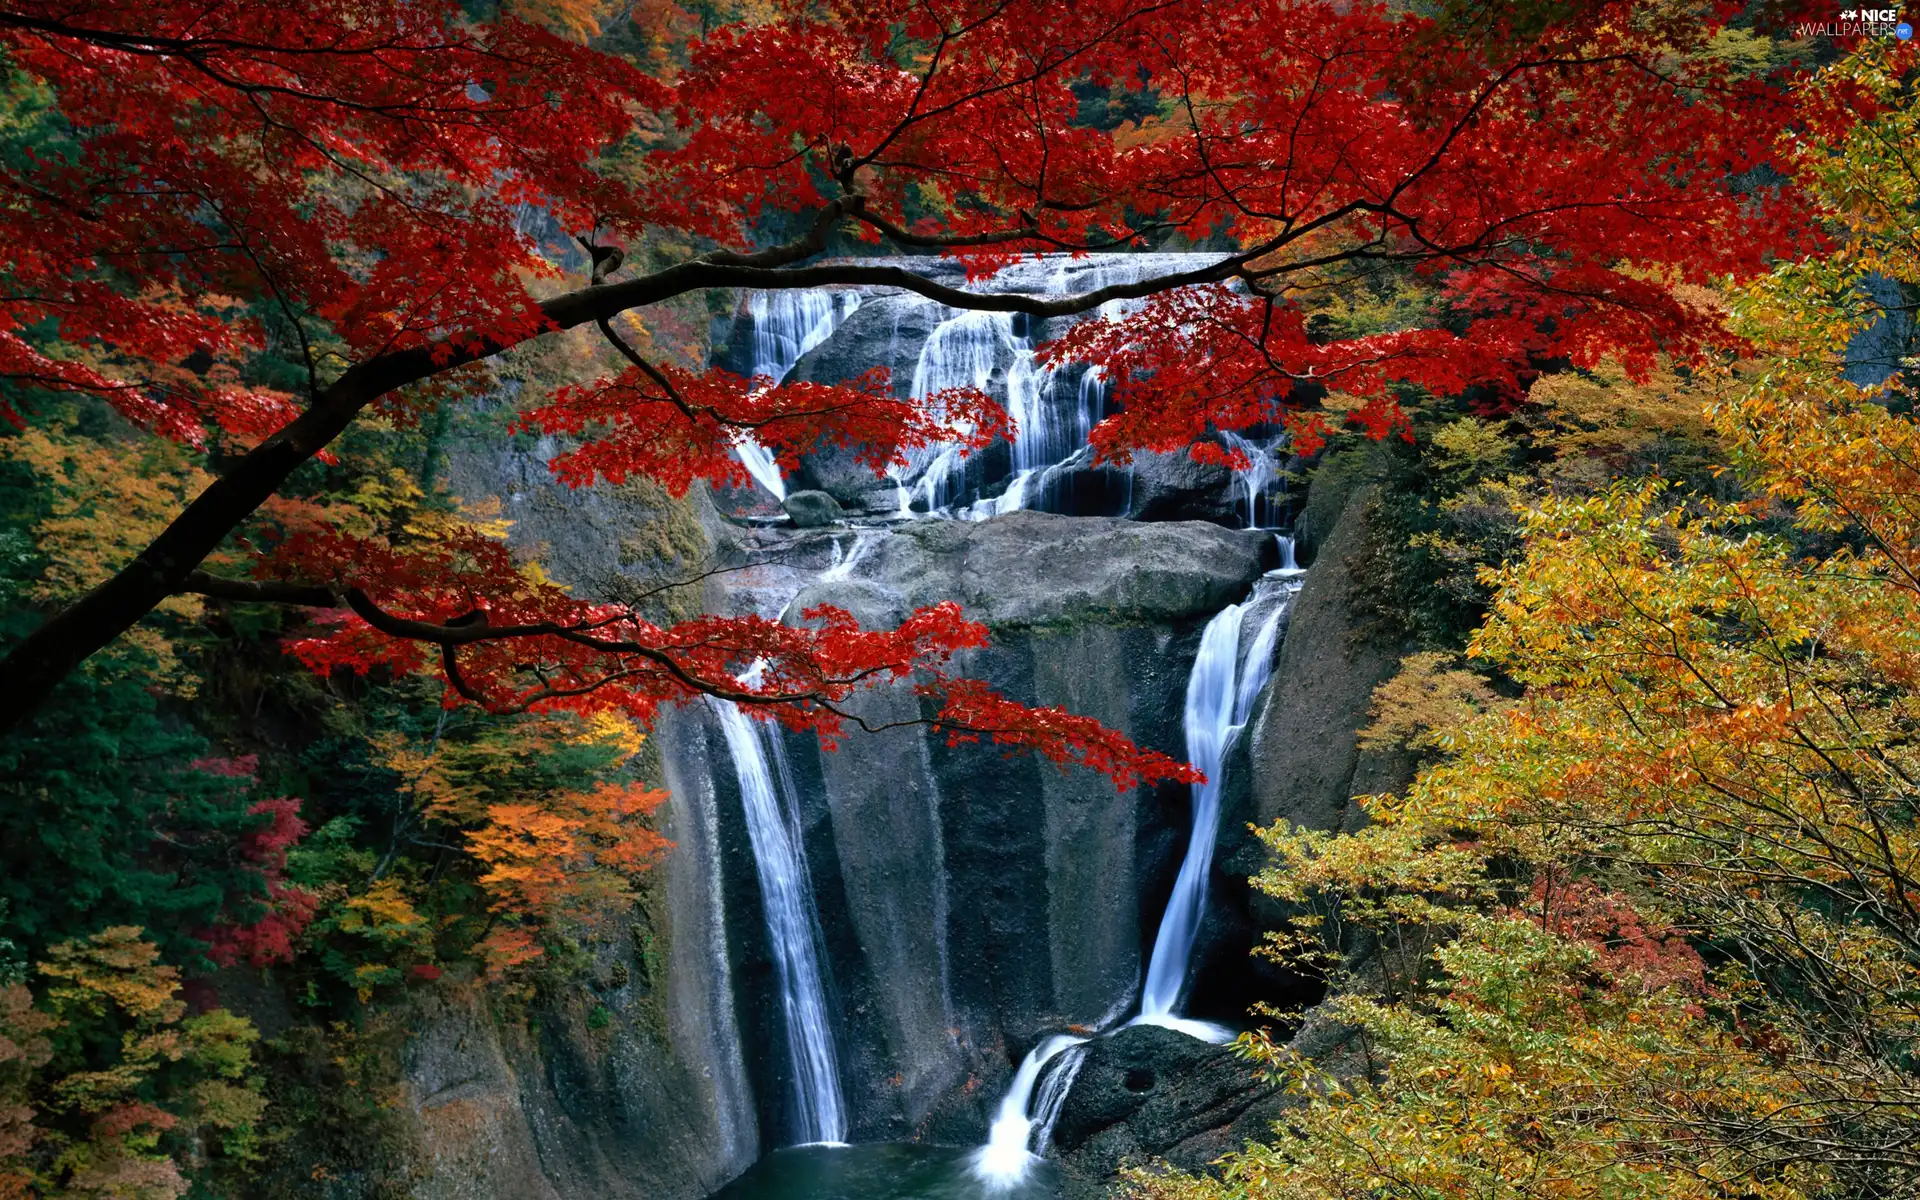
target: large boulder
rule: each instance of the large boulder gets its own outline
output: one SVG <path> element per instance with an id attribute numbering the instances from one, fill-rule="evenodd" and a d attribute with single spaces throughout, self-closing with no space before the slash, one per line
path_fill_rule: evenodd
<path id="1" fill-rule="evenodd" d="M 954 311 L 916 296 L 902 294 L 871 296 L 836 328 L 832 336 L 798 361 L 789 379 L 840 385 L 877 366 L 888 370 L 894 395 L 904 398 L 911 395 L 919 351 L 941 322 Z M 895 483 L 857 460 L 852 449 L 833 447 L 805 456 L 791 480 L 792 486 L 823 491 L 851 510 L 872 513 L 892 512 L 900 506 Z"/>
<path id="2" fill-rule="evenodd" d="M 983 522 L 921 522 L 903 526 L 881 547 L 872 575 L 916 606 L 957 599 L 971 616 L 997 626 L 1029 626 L 1174 622 L 1206 617 L 1242 597 L 1276 554 L 1271 534 L 1222 528 L 1198 522 L 1139 524 L 1119 519 L 1078 518 L 1021 510 Z"/>
<path id="3" fill-rule="evenodd" d="M 1128 514 L 1139 521 L 1202 520 L 1237 528 L 1244 522 L 1234 503 L 1232 474 L 1225 467 L 1197 462 L 1185 451 L 1144 452 L 1134 455 L 1132 500 Z"/>
<path id="4" fill-rule="evenodd" d="M 782 507 L 795 526 L 801 528 L 816 528 L 830 525 L 840 522 L 844 515 L 842 508 L 832 495 L 822 491 L 806 490 L 790 493 L 782 503 Z"/>
<path id="5" fill-rule="evenodd" d="M 1033 487 L 1034 505 L 1052 511 L 1082 515 L 1125 516 L 1144 522 L 1203 521 L 1238 529 L 1244 522 L 1234 503 L 1232 473 L 1220 465 L 1195 462 L 1187 452 L 1136 452 L 1129 467 L 1094 463 L 1094 449 L 1089 445 L 1043 473 Z"/>
<path id="6" fill-rule="evenodd" d="M 1059 1114 L 1052 1141 L 1062 1166 L 1066 1200 L 1087 1200 L 1104 1195 L 1119 1168 L 1159 1160 L 1196 1172 L 1252 1137 L 1262 1136 L 1284 1101 L 1274 1084 L 1263 1082 L 1251 1066 L 1228 1046 L 1216 1046 L 1164 1027 L 1138 1024 L 1092 1042 Z"/>
<path id="7" fill-rule="evenodd" d="M 938 711 L 904 688 L 880 688 L 842 706 L 881 733 L 849 729 L 837 752 L 823 754 L 810 736 L 789 736 L 786 747 L 819 915 L 854 1139 L 911 1138 L 961 1144 L 981 1139 L 1018 1057 L 1038 1038 L 1073 1025 L 1102 1026 L 1134 1000 L 1152 930 L 1185 843 L 1190 789 L 1177 783 L 1118 792 L 1107 778 L 985 743 L 958 743 L 920 723 Z M 1153 749 L 1181 757 L 1183 690 L 1202 626 L 1224 605 L 1244 598 L 1272 554 L 1272 538 L 1193 522 L 1150 525 L 1022 512 L 979 523 L 928 520 L 841 536 L 840 566 L 783 605 L 789 622 L 820 604 L 841 607 L 872 628 L 890 626 L 912 609 L 950 599 L 993 627 L 992 645 L 962 654 L 954 669 L 1017 701 L 1085 714 Z M 757 893 L 726 747 L 696 708 L 675 743 L 677 804 L 690 780 L 709 781 L 685 796 L 709 813 L 721 844 L 734 999 L 755 1061 L 783 1063 L 775 972 L 761 949 Z M 773 580 L 793 562 L 822 566 L 819 532 L 751 530 L 759 554 L 784 565 L 753 573 Z M 782 1134 L 780 1079 L 755 1079 L 768 1137 Z M 1245 963 L 1246 942 L 1217 951 Z"/>

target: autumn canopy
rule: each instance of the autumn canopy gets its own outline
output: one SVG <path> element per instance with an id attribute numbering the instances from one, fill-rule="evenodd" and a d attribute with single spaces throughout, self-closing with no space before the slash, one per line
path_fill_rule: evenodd
<path id="1" fill-rule="evenodd" d="M 1151 298 L 1125 321 L 1085 321 L 1044 354 L 1102 365 L 1120 408 L 1094 434 L 1102 455 L 1197 446 L 1208 432 L 1285 419 L 1306 448 L 1343 420 L 1386 438 L 1402 427 L 1394 389 L 1408 385 L 1502 402 L 1546 364 L 1614 358 L 1635 371 L 1723 336 L 1691 285 L 1755 272 L 1798 228 L 1791 196 L 1763 184 L 1785 113 L 1771 86 L 1699 53 L 1715 22 L 1621 3 L 1574 3 L 1517 20 L 1310 0 L 784 3 L 767 20 L 691 36 L 680 66 L 649 72 L 505 13 L 476 20 L 452 3 L 328 0 L 305 4 L 21 1 L 0 10 L 0 42 L 15 83 L 57 110 L 67 134 L 56 148 L 0 163 L 0 235 L 11 249 L 0 313 L 0 410 L 14 420 L 62 392 L 95 394 L 154 437 L 216 451 L 216 474 L 149 545 L 11 649 L 0 720 L 16 726 L 81 662 L 176 594 L 307 606 L 318 622 L 293 650 L 317 669 L 441 670 L 451 693 L 495 710 L 619 707 L 644 720 L 663 702 L 720 694 L 830 734 L 853 690 L 910 677 L 944 727 L 1099 767 L 1121 782 L 1183 770 L 1086 720 L 1009 703 L 943 665 L 985 634 L 946 605 L 877 631 L 828 610 L 802 628 L 711 616 L 668 627 L 568 595 L 472 531 L 426 540 L 348 531 L 275 497 L 283 482 L 366 415 L 413 423 L 464 391 L 487 388 L 487 356 L 570 327 L 598 326 L 620 369 L 523 400 L 521 425 L 566 436 L 552 469 L 571 484 L 646 475 L 679 492 L 698 480 L 744 483 L 733 440 L 749 432 L 790 466 L 817 446 L 853 445 L 878 467 L 938 439 L 1004 435 L 1006 419 L 984 396 L 957 391 L 909 404 L 877 381 L 779 386 L 678 364 L 624 317 L 701 289 L 891 285 L 958 307 L 1075 314 L 1117 297 Z M 844 254 L 856 244 L 957 255 L 976 279 L 1024 254 L 1165 245 L 1228 247 L 1217 265 L 1073 297 L 978 293 Z M 1384 271 L 1413 270 L 1441 289 L 1445 320 L 1351 337 L 1306 320 L 1307 301 Z M 595 249 L 589 278 L 524 231 L 531 211 Z M 266 381 L 251 363 L 270 343 L 300 365 L 296 376 Z"/>

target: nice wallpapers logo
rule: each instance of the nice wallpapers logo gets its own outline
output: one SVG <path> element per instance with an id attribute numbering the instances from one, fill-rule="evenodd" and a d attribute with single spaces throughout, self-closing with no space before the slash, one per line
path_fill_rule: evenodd
<path id="1" fill-rule="evenodd" d="M 1836 22 L 1802 23 L 1795 28 L 1800 37 L 1822 36 L 1829 37 L 1891 37 L 1909 41 L 1913 35 L 1912 23 L 1902 18 L 1900 9 L 1887 8 L 1883 9 L 1845 9 L 1840 11 Z"/>

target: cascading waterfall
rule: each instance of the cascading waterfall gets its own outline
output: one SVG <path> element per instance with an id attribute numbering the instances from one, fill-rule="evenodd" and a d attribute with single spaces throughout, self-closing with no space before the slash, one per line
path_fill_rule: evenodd
<path id="1" fill-rule="evenodd" d="M 843 1142 L 847 1134 L 847 1120 L 822 973 L 823 948 L 801 836 L 793 786 L 777 732 L 750 722 L 733 702 L 710 698 L 735 766 L 774 957 L 789 1050 L 801 1142 Z"/>
<path id="2" fill-rule="evenodd" d="M 849 547 L 844 550 L 839 540 L 833 543 L 833 562 L 818 577 L 820 581 L 835 581 L 850 578 L 854 570 L 886 536 L 886 530 L 870 527 L 856 529 Z"/>
<path id="3" fill-rule="evenodd" d="M 779 385 L 804 355 L 826 340 L 844 319 L 860 307 L 861 297 L 857 291 L 808 289 L 752 293 L 746 306 L 753 327 L 753 377 L 766 377 Z M 778 500 L 786 499 L 785 484 L 773 455 L 750 435 L 740 434 L 734 450 L 755 480 Z"/>
<path id="4" fill-rule="evenodd" d="M 1000 496 L 976 502 L 959 514 L 977 520 L 1026 507 L 1037 499 L 1029 494 L 1037 478 L 1087 444 L 1089 432 L 1103 414 L 1105 386 L 1097 371 L 1082 372 L 1072 413 L 1062 413 L 1054 397 L 1057 371 L 1036 362 L 1031 319 L 1023 314 L 970 311 L 949 315 L 922 344 L 910 393 L 916 400 L 946 387 L 972 387 L 989 392 L 996 373 L 1004 371 L 1005 405 L 1016 426 L 1012 478 Z M 995 276 L 988 290 L 1067 294 L 1143 277 L 1149 271 L 1189 268 L 1216 262 L 1218 255 L 1112 255 L 1083 259 L 1053 256 L 1007 268 Z M 950 511 L 963 497 L 960 482 L 961 457 L 957 445 L 940 444 L 912 452 L 908 465 L 888 469 L 898 491 L 898 516 L 912 517 L 916 501 L 935 513 Z M 1139 302 L 1110 300 L 1095 310 L 1100 318 L 1118 319 Z"/>
<path id="5" fill-rule="evenodd" d="M 1217 837 L 1226 757 L 1246 725 L 1270 676 L 1282 620 L 1297 585 L 1290 567 L 1270 573 L 1278 594 L 1261 585 L 1245 603 L 1228 606 L 1207 623 L 1190 677 L 1185 700 L 1184 724 L 1189 760 L 1207 776 L 1206 783 L 1193 785 L 1193 827 L 1187 851 L 1155 943 L 1136 1023 L 1165 1026 L 1214 1043 L 1229 1040 L 1230 1030 L 1177 1014 L 1206 897 L 1208 874 Z M 1000 1104 L 986 1145 L 976 1152 L 972 1171 L 992 1189 L 1007 1190 L 1022 1181 L 1045 1148 L 1083 1059 L 1088 1038 L 1062 1034 L 1044 1040 L 1024 1058 Z M 1243 657 L 1239 651 L 1246 619 L 1264 606 L 1268 608 Z M 1049 1075 L 1045 1068 L 1058 1057 L 1059 1061 Z"/>
<path id="6" fill-rule="evenodd" d="M 994 1189 L 1005 1190 L 1020 1182 L 1030 1171 L 1036 1156 L 1029 1148 L 1030 1138 L 1035 1126 L 1034 1093 L 1043 1071 L 1056 1056 L 1084 1045 L 1086 1038 L 1061 1034 L 1049 1037 L 1034 1047 L 1022 1061 L 992 1123 L 988 1143 L 976 1152 L 973 1167 L 975 1176 Z M 1065 1102 L 1063 1090 L 1054 1106 L 1057 1119 L 1059 1104 Z"/>
<path id="7" fill-rule="evenodd" d="M 1012 451 L 1014 474 L 999 497 L 977 501 L 967 512 L 973 520 L 981 520 L 1027 507 L 1027 488 L 1036 474 L 1070 455 L 1086 438 L 1083 430 L 1076 439 L 1073 430 L 1059 428 L 1051 402 L 1055 371 L 1036 362 L 1034 349 L 1029 335 L 1030 321 L 1023 314 L 1010 314 L 1003 321 L 1011 357 L 1006 376 L 1007 408 L 1017 430 Z"/>
<path id="8" fill-rule="evenodd" d="M 1105 374 L 1099 366 L 1091 366 L 1082 373 L 1076 391 L 1076 428 L 1073 449 L 1088 442 L 1092 429 L 1104 415 L 1107 391 Z"/>
<path id="9" fill-rule="evenodd" d="M 1031 319 L 1022 314 L 1011 314 L 1008 321 L 1009 339 L 1013 355 L 1007 378 L 1008 410 L 1017 424 L 1012 456 L 1016 471 L 1034 472 L 1063 460 L 1085 442 L 1086 430 L 1061 427 L 1050 404 L 1055 371 L 1037 362 L 1031 338 Z"/>
<path id="10" fill-rule="evenodd" d="M 1227 1030 L 1177 1015 L 1205 902 L 1209 875 L 1218 828 L 1226 758 L 1246 723 L 1269 676 L 1286 597 L 1275 604 L 1256 634 L 1243 660 L 1240 654 L 1242 627 L 1247 616 L 1262 599 L 1257 592 L 1247 603 L 1228 606 L 1207 623 L 1188 683 L 1183 722 L 1189 762 L 1207 776 L 1205 782 L 1192 785 L 1192 829 L 1188 846 L 1154 944 L 1142 996 L 1139 1023 L 1165 1025 L 1211 1041 L 1225 1041 Z"/>
<path id="11" fill-rule="evenodd" d="M 1043 1156 L 1050 1145 L 1053 1132 L 1069 1094 L 1087 1055 L 1087 1048 L 1084 1044 L 1069 1047 L 1060 1053 L 1051 1071 L 1042 1078 L 1033 1106 L 1031 1141 L 1032 1153 Z"/>
<path id="12" fill-rule="evenodd" d="M 1249 465 L 1233 472 L 1234 499 L 1249 529 L 1273 528 L 1277 523 L 1273 498 L 1267 493 L 1280 480 L 1282 455 L 1286 442 L 1284 434 L 1262 440 L 1250 438 L 1234 431 L 1223 431 L 1220 436 L 1228 448 L 1243 453 Z M 1262 524 L 1263 515 L 1268 519 Z"/>
<path id="13" fill-rule="evenodd" d="M 1031 338 L 1031 321 L 1023 314 L 967 312 L 942 323 L 923 346 L 916 368 L 912 393 L 916 399 L 953 386 L 986 390 L 1003 362 L 1006 407 L 1016 429 L 1012 451 L 1013 475 L 1000 496 L 976 501 L 964 511 L 969 519 L 980 520 L 1027 507 L 1029 486 L 1039 473 L 1064 461 L 1085 444 L 1104 398 L 1098 371 L 1083 371 L 1074 413 L 1060 414 L 1053 400 L 1057 371 L 1038 362 Z M 942 511 L 957 498 L 953 484 L 961 459 L 955 446 L 943 445 L 924 451 L 906 474 L 920 476 L 914 492 L 925 500 L 930 511 Z M 909 511 L 912 498 L 903 485 L 902 512 Z"/>
<path id="14" fill-rule="evenodd" d="M 919 400 L 950 388 L 970 388 L 986 392 L 1012 343 L 1010 314 L 967 310 L 940 323 L 921 346 L 911 384 L 910 397 Z M 942 510 L 954 500 L 954 477 L 962 462 L 958 445 L 943 443 L 910 452 L 907 469 L 893 476 L 901 489 L 901 513 L 910 514 L 912 497 L 918 495 L 932 512 Z"/>
<path id="15" fill-rule="evenodd" d="M 1082 451 L 1106 408 L 1107 382 L 1095 367 L 1065 377 L 1035 361 L 1036 327 L 1023 315 L 945 309 L 910 297 L 893 300 L 893 340 L 900 340 L 903 311 L 913 329 L 932 327 L 919 349 L 908 394 L 919 399 L 953 386 L 979 389 L 1001 397 L 1018 430 L 1011 452 L 1012 475 L 999 496 L 981 499 L 969 490 L 956 446 L 915 450 L 906 466 L 892 470 L 903 518 L 919 507 L 940 515 L 977 520 L 1019 508 L 1056 505 L 1050 470 Z M 1183 1016 L 1182 1004 L 1203 915 L 1223 802 L 1225 764 L 1271 673 L 1278 635 L 1298 575 L 1291 538 L 1275 534 L 1281 563 L 1245 602 L 1220 612 L 1206 625 L 1188 683 L 1183 714 L 1189 758 L 1208 780 L 1192 789 L 1193 830 L 1152 950 L 1134 1022 L 1163 1025 L 1211 1040 L 1225 1040 L 1227 1030 Z M 795 797 L 778 734 L 724 702 L 710 700 L 734 761 L 772 946 L 791 1062 L 797 1140 L 842 1142 L 850 1124 L 826 996 L 824 945 L 813 904 Z M 1088 1052 L 1089 1037 L 1064 1033 L 1043 1038 L 1020 1062 L 995 1112 L 987 1144 L 972 1152 L 971 1171 L 992 1192 L 1008 1192 L 1033 1175 Z M 780 381 L 862 304 L 862 292 L 766 292 L 748 299 L 755 373 Z M 1248 528 L 1271 529 L 1283 522 L 1284 496 L 1270 495 L 1285 457 L 1284 440 L 1229 436 L 1223 440 L 1247 453 L 1248 469 L 1233 473 L 1233 498 Z M 1168 267 L 1117 255 L 1113 262 L 1023 264 L 996 277 L 989 290 L 1063 294 Z M 832 542 L 832 562 L 817 579 L 849 579 L 888 532 L 870 527 Z M 767 491 L 784 498 L 785 484 L 763 448 L 743 441 L 740 456 Z M 1112 1030 L 1132 1005 L 1124 998 L 1095 1028 Z M 1111 301 L 1098 315 L 1116 318 L 1132 305 Z"/>

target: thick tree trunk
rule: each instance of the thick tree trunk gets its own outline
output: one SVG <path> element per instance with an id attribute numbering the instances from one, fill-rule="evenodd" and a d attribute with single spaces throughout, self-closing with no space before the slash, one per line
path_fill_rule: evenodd
<path id="1" fill-rule="evenodd" d="M 134 561 L 28 635 L 0 663 L 0 731 L 11 730 L 36 710 L 59 680 L 131 627 L 180 586 L 194 569 L 300 466 L 336 437 L 375 396 L 434 369 L 429 354 L 386 355 L 373 366 L 351 369 L 298 418 L 248 454 L 196 498 Z"/>

